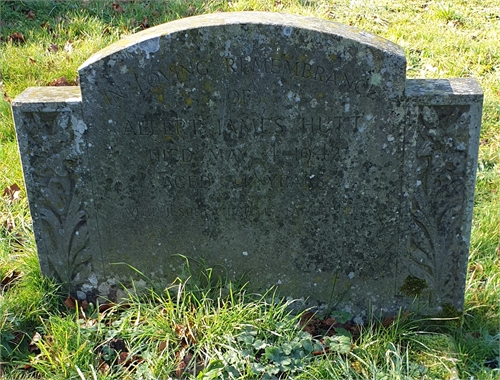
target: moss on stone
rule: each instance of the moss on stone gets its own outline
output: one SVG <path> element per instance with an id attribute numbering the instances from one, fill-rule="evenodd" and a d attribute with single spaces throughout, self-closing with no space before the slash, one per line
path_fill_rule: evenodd
<path id="1" fill-rule="evenodd" d="M 446 304 L 442 305 L 442 310 L 439 314 L 438 317 L 443 318 L 457 318 L 462 316 L 462 313 L 450 304 Z"/>
<path id="2" fill-rule="evenodd" d="M 411 351 L 410 358 L 421 366 L 425 367 L 425 378 L 434 379 L 442 379 L 444 380 L 458 378 L 457 375 L 456 363 L 458 355 L 455 341 L 451 336 L 444 334 L 422 334 L 415 337 L 411 343 Z"/>
<path id="3" fill-rule="evenodd" d="M 404 295 L 408 297 L 415 297 L 421 295 L 424 289 L 428 287 L 427 282 L 423 279 L 421 279 L 411 275 L 408 275 L 400 289 L 400 292 Z"/>

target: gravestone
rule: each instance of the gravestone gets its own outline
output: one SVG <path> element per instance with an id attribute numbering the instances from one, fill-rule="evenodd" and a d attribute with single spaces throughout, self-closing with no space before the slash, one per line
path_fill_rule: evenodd
<path id="1" fill-rule="evenodd" d="M 461 310 L 463 304 L 483 93 L 475 79 L 406 80 L 406 61 L 402 49 L 389 41 L 354 28 L 309 17 L 253 12 L 206 15 L 178 20 L 129 36 L 90 57 L 79 69 L 80 87 L 28 88 L 12 104 L 42 273 L 64 283 L 78 299 L 116 298 L 121 285 L 130 286 L 131 279 L 145 283 L 134 268 L 153 281 L 168 285 L 180 274 L 184 260 L 181 255 L 221 270 L 232 280 L 245 276 L 251 290 L 262 292 L 274 285 L 283 296 L 306 297 L 308 305 L 339 308 L 363 317 L 369 313 L 393 314 L 401 308 L 419 308 L 427 314 L 437 314 L 444 308 Z"/>

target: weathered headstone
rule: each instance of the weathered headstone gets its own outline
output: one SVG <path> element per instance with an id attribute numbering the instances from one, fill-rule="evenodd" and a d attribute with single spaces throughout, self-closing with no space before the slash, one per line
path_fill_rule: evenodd
<path id="1" fill-rule="evenodd" d="M 116 297 L 116 290 L 137 276 L 131 265 L 153 280 L 167 284 L 178 275 L 183 262 L 178 253 L 225 269 L 230 279 L 245 275 L 253 289 L 262 291 L 276 284 L 282 295 L 309 298 L 309 304 L 341 308 L 359 314 L 396 312 L 400 307 L 423 306 L 426 313 L 435 314 L 445 307 L 462 309 L 468 253 L 483 92 L 474 79 L 406 80 L 403 49 L 386 40 L 350 27 L 313 18 L 256 12 L 205 15 L 171 22 L 125 38 L 92 56 L 79 70 L 80 88 L 29 88 L 12 103 L 42 273 L 68 284 L 79 298 Z"/>

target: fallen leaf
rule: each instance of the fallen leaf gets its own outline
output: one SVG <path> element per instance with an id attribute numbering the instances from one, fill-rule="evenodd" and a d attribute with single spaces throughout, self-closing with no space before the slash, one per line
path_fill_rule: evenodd
<path id="1" fill-rule="evenodd" d="M 13 238 L 13 247 L 15 252 L 19 251 L 18 247 L 15 246 L 14 244 L 15 244 L 21 247 L 24 246 L 24 239 L 23 239 L 21 234 L 17 233 L 16 233 Z"/>
<path id="2" fill-rule="evenodd" d="M 75 310 L 76 308 L 76 303 L 77 305 L 76 299 L 71 296 L 67 296 L 69 297 L 64 301 L 64 304 L 70 309 Z"/>
<path id="3" fill-rule="evenodd" d="M 146 29 L 150 27 L 148 22 L 148 18 L 146 17 L 145 16 L 140 24 L 139 22 L 139 26 L 141 29 L 142 30 Z"/>
<path id="4" fill-rule="evenodd" d="M 204 364 L 202 360 L 195 360 L 194 365 L 195 363 L 195 368 L 191 365 L 190 365 L 193 360 L 193 358 L 196 359 L 195 355 L 191 352 L 185 352 L 185 349 L 181 349 L 178 356 L 177 354 L 178 359 L 182 358 L 179 362 L 176 368 L 176 376 L 179 378 L 185 373 L 189 365 L 191 368 L 189 371 L 190 374 L 199 373 L 205 368 Z"/>
<path id="5" fill-rule="evenodd" d="M 324 347 L 324 349 L 320 350 L 313 351 L 312 354 L 313 356 L 317 356 L 326 354 L 330 352 L 330 348 L 328 347 Z"/>
<path id="6" fill-rule="evenodd" d="M 185 339 L 186 335 L 187 328 L 184 326 L 180 324 L 176 324 L 174 328 L 176 334 L 178 338 L 183 339 Z"/>
<path id="7" fill-rule="evenodd" d="M 307 325 L 314 316 L 315 315 L 314 313 L 310 311 L 305 311 L 301 316 L 300 321 L 300 325 L 302 326 Z"/>
<path id="8" fill-rule="evenodd" d="M 8 96 L 6 92 L 4 92 L 4 100 L 8 102 L 9 103 L 13 102 L 12 101 L 10 97 Z"/>
<path id="9" fill-rule="evenodd" d="M 49 52 L 57 52 L 59 49 L 58 45 L 57 45 L 53 43 L 51 43 L 48 49 Z"/>
<path id="10" fill-rule="evenodd" d="M 125 364 L 127 361 L 129 356 L 128 352 L 126 352 L 122 351 L 121 353 L 120 351 L 117 362 L 119 364 Z"/>
<path id="11" fill-rule="evenodd" d="M 99 304 L 99 313 L 103 313 L 108 310 L 115 306 L 117 304 L 110 302 L 108 303 Z"/>
<path id="12" fill-rule="evenodd" d="M 31 10 L 29 10 L 26 15 L 26 19 L 33 20 L 37 17 L 36 16 L 35 13 Z"/>
<path id="13" fill-rule="evenodd" d="M 180 378 L 186 369 L 187 365 L 189 364 L 189 360 L 187 355 L 185 355 L 186 349 L 187 348 L 181 348 L 176 354 L 177 358 L 179 362 L 176 368 L 176 375 L 179 379 Z M 188 359 L 187 361 L 185 360 Z"/>
<path id="14" fill-rule="evenodd" d="M 72 41 L 68 40 L 65 45 L 64 47 L 64 51 L 68 53 L 69 54 L 71 54 L 73 51 Z"/>
<path id="15" fill-rule="evenodd" d="M 58 38 L 59 37 L 54 34 L 54 31 L 51 25 L 47 22 L 44 22 L 39 26 L 46 30 L 50 33 L 51 33 L 54 38 Z"/>
<path id="16" fill-rule="evenodd" d="M 99 371 L 104 374 L 105 372 L 109 371 L 110 367 L 115 364 L 120 365 L 124 367 L 136 366 L 141 363 L 145 360 L 143 358 L 137 355 L 131 355 L 127 349 L 125 341 L 121 338 L 113 338 L 102 345 L 99 349 L 98 354 L 100 358 L 99 367 Z"/>
<path id="17" fill-rule="evenodd" d="M 20 194 L 21 190 L 19 186 L 15 183 L 4 189 L 3 194 L 4 197 L 8 197 L 8 200 L 11 202 L 19 201 L 20 199 Z"/>
<path id="18" fill-rule="evenodd" d="M 13 43 L 17 43 L 21 44 L 25 42 L 25 39 L 22 33 L 18 32 L 16 32 L 7 37 L 7 41 L 12 41 Z"/>
<path id="19" fill-rule="evenodd" d="M 393 324 L 395 320 L 395 318 L 391 316 L 388 316 L 383 320 L 382 325 L 385 329 L 386 328 Z"/>
<path id="20" fill-rule="evenodd" d="M 8 218 L 4 221 L 3 225 L 5 229 L 8 233 L 11 233 L 15 228 L 15 220 L 12 218 Z"/>
<path id="21" fill-rule="evenodd" d="M 106 375 L 109 371 L 110 370 L 110 366 L 106 361 L 101 358 L 99 362 L 98 370 L 101 374 Z"/>
<path id="22" fill-rule="evenodd" d="M 38 62 L 34 59 L 30 57 L 28 58 L 30 63 L 33 64 L 37 63 Z"/>
<path id="23" fill-rule="evenodd" d="M 88 311 L 88 306 L 89 306 L 88 302 L 89 301 L 83 300 L 80 302 L 80 306 L 83 311 Z"/>
<path id="24" fill-rule="evenodd" d="M 331 326 L 335 324 L 336 322 L 336 320 L 334 318 L 330 317 L 322 321 L 323 324 L 327 326 Z"/>
<path id="25" fill-rule="evenodd" d="M 461 20 L 455 19 L 456 20 L 452 20 L 447 23 L 447 26 L 450 27 L 458 27 L 463 25 L 463 22 Z"/>
<path id="26" fill-rule="evenodd" d="M 180 324 L 176 324 L 175 327 L 175 332 L 176 334 L 181 340 L 185 345 L 196 344 L 197 341 L 190 327 L 188 326 L 184 326 Z"/>
<path id="27" fill-rule="evenodd" d="M 479 273 L 483 273 L 484 269 L 483 265 L 480 263 L 474 263 L 469 266 L 469 271 Z"/>
<path id="28" fill-rule="evenodd" d="M 86 318 L 79 318 L 80 323 L 83 328 L 89 329 L 95 326 L 99 323 L 96 319 Z"/>
<path id="29" fill-rule="evenodd" d="M 30 342 L 28 346 L 28 351 L 31 353 L 39 354 L 41 352 L 37 345 L 37 344 L 42 338 L 42 336 L 37 332 L 36 332 Z"/>
<path id="30" fill-rule="evenodd" d="M 158 347 L 158 350 L 161 352 L 165 350 L 167 346 L 167 342 L 165 341 L 161 341 Z"/>
<path id="31" fill-rule="evenodd" d="M 191 5 L 186 11 L 186 17 L 188 17 L 192 16 L 196 14 L 197 10 L 195 7 Z"/>
<path id="32" fill-rule="evenodd" d="M 313 336 L 316 336 L 321 335 L 320 320 L 315 317 L 315 313 L 308 311 L 304 313 L 303 313 L 300 320 L 300 326 L 301 324 L 303 330 Z"/>
<path id="33" fill-rule="evenodd" d="M 77 82 L 75 81 L 69 81 L 65 78 L 67 77 L 61 77 L 52 81 L 47 84 L 49 86 L 73 86 L 77 85 Z"/>
<path id="34" fill-rule="evenodd" d="M 120 5 L 116 3 L 116 0 L 111 4 L 111 6 L 115 12 L 119 14 L 123 14 L 125 11 Z"/>
<path id="35" fill-rule="evenodd" d="M 14 270 L 13 270 L 9 272 L 2 278 L 0 285 L 0 290 L 4 292 L 8 291 L 17 281 L 19 281 L 22 276 L 22 273 L 18 271 Z"/>
<path id="36" fill-rule="evenodd" d="M 126 368 L 132 366 L 136 366 L 144 362 L 144 359 L 137 355 L 131 355 L 127 352 L 121 352 L 118 357 L 117 362 L 117 364 L 121 365 Z"/>
<path id="37" fill-rule="evenodd" d="M 431 65 L 432 64 L 427 64 L 424 66 L 424 70 L 431 72 L 437 72 L 438 68 Z"/>

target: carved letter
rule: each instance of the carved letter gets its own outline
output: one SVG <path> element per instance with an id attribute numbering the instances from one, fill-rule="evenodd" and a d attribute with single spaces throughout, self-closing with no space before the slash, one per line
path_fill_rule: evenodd
<path id="1" fill-rule="evenodd" d="M 312 67 L 310 64 L 306 63 L 304 63 L 304 64 L 301 76 L 307 79 L 312 77 Z"/>
<path id="2" fill-rule="evenodd" d="M 230 58 L 225 58 L 225 61 L 226 73 L 232 72 L 236 72 L 236 69 L 234 65 L 234 59 Z"/>

